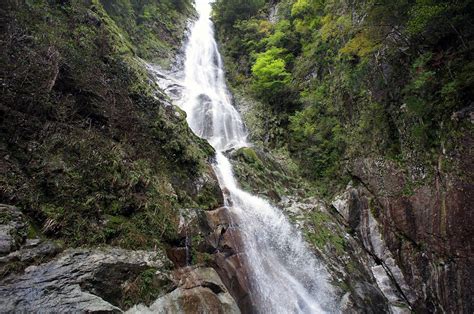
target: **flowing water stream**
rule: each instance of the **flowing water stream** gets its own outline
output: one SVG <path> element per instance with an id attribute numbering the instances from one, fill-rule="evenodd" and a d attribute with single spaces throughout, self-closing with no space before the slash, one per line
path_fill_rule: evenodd
<path id="1" fill-rule="evenodd" d="M 199 17 L 192 27 L 185 53 L 184 77 L 180 84 L 185 88 L 177 103 L 186 112 L 189 125 L 197 135 L 208 140 L 216 151 L 216 163 L 214 168 L 221 187 L 227 189 L 226 202 L 237 219 L 243 238 L 245 254 L 248 264 L 252 293 L 258 301 L 258 311 L 264 313 L 317 313 L 333 311 L 331 287 L 327 282 L 327 273 L 307 247 L 299 232 L 291 225 L 280 209 L 271 206 L 267 201 L 241 190 L 233 174 L 231 163 L 225 155 L 226 151 L 248 146 L 246 129 L 238 112 L 232 105 L 231 96 L 226 86 L 222 61 L 214 36 L 213 25 L 210 19 L 211 5 L 209 0 L 196 0 L 196 7 Z"/>

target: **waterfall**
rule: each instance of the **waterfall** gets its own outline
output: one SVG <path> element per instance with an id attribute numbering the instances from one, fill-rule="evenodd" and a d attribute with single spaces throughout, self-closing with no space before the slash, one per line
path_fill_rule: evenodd
<path id="1" fill-rule="evenodd" d="M 213 25 L 210 19 L 211 7 L 209 0 L 196 0 L 196 8 L 200 16 L 192 27 L 185 53 L 184 76 L 182 83 L 184 91 L 177 103 L 187 114 L 188 124 L 197 135 L 208 140 L 216 151 L 216 161 L 214 168 L 222 189 L 227 189 L 226 201 L 234 215 L 238 218 L 244 244 L 245 256 L 248 262 L 253 294 L 258 298 L 258 311 L 264 313 L 323 313 L 333 310 L 331 287 L 327 282 L 328 274 L 308 248 L 301 235 L 289 222 L 280 209 L 271 206 L 267 201 L 241 190 L 233 174 L 232 165 L 223 152 L 233 149 L 249 146 L 246 129 L 238 112 L 232 105 L 231 96 L 226 86 L 222 61 L 214 35 Z"/>
<path id="2" fill-rule="evenodd" d="M 196 0 L 196 7 L 199 14 L 199 18 L 192 28 L 185 55 L 185 75 L 184 82 L 185 92 L 181 108 L 188 114 L 188 124 L 197 135 L 207 139 L 214 148 L 218 151 L 245 146 L 247 146 L 246 140 L 247 136 L 240 115 L 232 105 L 230 95 L 226 87 L 222 59 L 218 51 L 217 43 L 214 39 L 212 23 L 209 17 L 211 13 L 211 6 L 208 1 Z"/>

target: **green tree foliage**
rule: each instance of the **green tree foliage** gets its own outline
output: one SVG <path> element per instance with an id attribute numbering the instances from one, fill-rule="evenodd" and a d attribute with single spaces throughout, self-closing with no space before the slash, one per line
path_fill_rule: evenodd
<path id="1" fill-rule="evenodd" d="M 234 28 L 241 36 L 234 36 L 228 39 L 226 43 L 226 57 L 230 57 L 235 62 L 226 62 L 226 66 L 228 70 L 228 75 L 231 80 L 242 82 L 251 74 L 251 65 L 254 61 L 254 56 L 255 52 L 260 51 L 264 48 L 264 44 L 263 40 L 268 36 L 268 23 L 259 19 L 253 19 L 238 21 L 234 24 Z"/>
<path id="2" fill-rule="evenodd" d="M 217 20 L 217 26 L 222 38 L 227 65 L 239 64 L 239 80 L 232 83 L 251 87 L 263 102 L 280 113 L 278 118 L 289 123 L 279 125 L 288 132 L 287 143 L 289 148 L 308 176 L 320 182 L 332 181 L 341 174 L 347 161 L 362 156 L 381 156 L 428 167 L 448 146 L 454 148 L 460 143 L 457 139 L 467 133 L 472 134 L 472 125 L 453 119 L 458 111 L 462 112 L 472 104 L 474 85 L 473 37 L 474 2 L 467 0 L 456 1 L 424 0 L 378 1 L 283 0 L 269 3 L 248 19 L 239 20 L 239 26 L 249 22 L 266 27 L 255 28 L 252 44 L 239 49 L 249 36 L 243 28 L 229 27 Z M 278 11 L 277 19 L 269 23 L 268 16 L 276 4 Z M 226 53 L 230 50 L 234 52 L 231 56 Z M 295 101 L 303 106 L 295 106 Z"/>
<path id="3" fill-rule="evenodd" d="M 283 52 L 283 50 L 279 48 L 272 48 L 262 53 L 258 54 L 255 63 L 252 67 L 253 80 L 252 85 L 253 89 L 259 98 L 266 100 L 271 103 L 273 103 L 287 92 L 291 77 L 290 73 L 286 72 L 286 61 L 279 57 Z"/>
<path id="4" fill-rule="evenodd" d="M 223 26 L 228 27 L 232 26 L 237 20 L 245 19 L 250 17 L 256 14 L 259 9 L 261 9 L 265 2 L 264 0 L 216 0 L 213 4 L 215 14 L 214 17 L 217 23 Z"/>

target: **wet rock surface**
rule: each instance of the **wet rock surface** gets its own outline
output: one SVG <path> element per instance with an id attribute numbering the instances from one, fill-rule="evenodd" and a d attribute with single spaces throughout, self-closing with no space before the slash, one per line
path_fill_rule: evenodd
<path id="1" fill-rule="evenodd" d="M 367 199 L 360 200 L 360 195 L 358 190 L 349 185 L 346 191 L 335 199 L 332 204 L 337 211 L 341 214 L 345 221 L 352 230 L 356 230 L 356 234 L 362 246 L 371 256 L 372 262 L 367 265 L 370 272 L 376 280 L 377 285 L 387 299 L 393 312 L 399 312 L 404 308 L 409 309 L 413 303 L 414 299 L 414 294 L 406 283 L 405 279 L 394 259 L 392 254 L 388 249 L 384 242 L 379 230 L 380 227 L 375 219 L 371 210 L 369 210 Z"/>
<path id="2" fill-rule="evenodd" d="M 240 313 L 239 308 L 214 269 L 205 267 L 185 267 L 174 271 L 172 276 L 178 287 L 171 292 L 159 298 L 152 304 L 148 307 L 141 305 L 132 308 L 126 313 L 225 313 Z"/>
<path id="3" fill-rule="evenodd" d="M 239 227 L 235 217 L 232 215 L 231 208 L 225 207 L 221 207 L 214 210 L 184 210 L 180 224 L 179 233 L 182 238 L 181 245 L 168 249 L 168 257 L 172 260 L 176 267 L 185 267 L 196 263 L 210 267 L 214 269 L 225 287 L 238 305 L 238 308 L 245 313 L 249 313 L 254 312 L 256 300 L 252 299 L 250 291 L 250 281 L 248 277 L 248 268 L 243 249 L 243 245 Z"/>
<path id="4" fill-rule="evenodd" d="M 212 247 L 214 251 L 214 261 L 213 265 L 223 281 L 235 299 L 242 311 L 248 313 L 254 311 L 256 300 L 252 299 L 250 291 L 251 287 L 250 279 L 248 277 L 249 272 L 246 259 L 244 254 L 242 238 L 236 218 L 232 215 L 230 207 L 223 207 L 212 211 L 206 212 L 206 219 L 209 225 L 211 231 L 206 237 L 206 243 Z"/>

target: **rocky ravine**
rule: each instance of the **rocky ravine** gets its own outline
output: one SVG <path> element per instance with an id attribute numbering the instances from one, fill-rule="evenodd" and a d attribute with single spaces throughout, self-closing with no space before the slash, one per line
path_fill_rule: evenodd
<path id="1" fill-rule="evenodd" d="M 274 158 L 271 154 L 256 148 L 244 148 L 227 152 L 232 161 L 236 175 L 242 187 L 251 192 L 266 198 L 284 210 L 292 220 L 305 234 L 317 255 L 322 259 L 332 275 L 333 284 L 338 288 L 341 312 L 365 311 L 369 313 L 392 312 L 409 312 L 411 305 L 389 274 L 389 270 L 384 268 L 379 261 L 367 252 L 360 239 L 349 232 L 345 222 L 335 211 L 316 198 L 306 197 L 306 186 L 300 183 L 296 174 L 289 171 L 282 161 Z M 216 269 L 225 284 L 243 312 L 248 313 L 254 312 L 256 302 L 249 291 L 251 283 L 247 277 L 246 262 L 240 237 L 238 223 L 230 208 L 222 207 L 212 211 L 189 210 L 183 212 L 180 234 L 184 244 L 179 247 L 172 248 L 168 254 L 177 266 L 184 266 L 189 263 L 190 251 L 194 251 L 199 256 L 204 256 L 209 264 Z M 174 100 L 179 99 L 183 86 L 173 77 L 180 77 L 179 68 L 172 76 L 158 67 L 149 65 L 149 69 L 162 89 Z M 241 110 L 242 99 L 238 94 L 236 100 Z"/>

